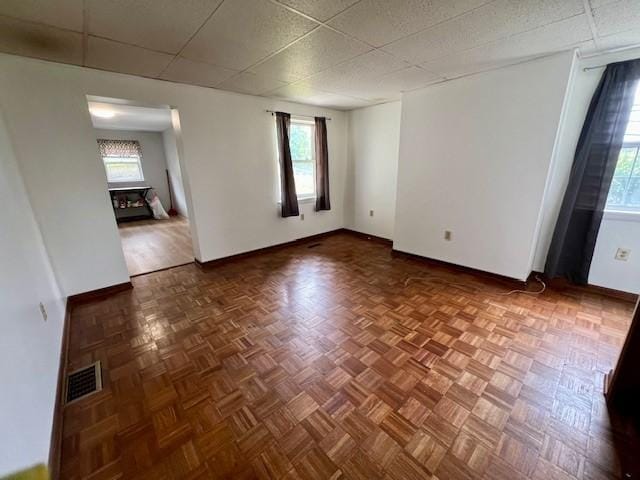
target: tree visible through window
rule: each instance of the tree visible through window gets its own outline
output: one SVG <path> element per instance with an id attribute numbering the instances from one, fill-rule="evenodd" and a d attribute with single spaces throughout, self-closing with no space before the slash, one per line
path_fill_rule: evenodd
<path id="1" fill-rule="evenodd" d="M 639 155 L 640 149 L 640 83 L 635 96 L 628 125 L 625 133 L 623 146 L 620 152 L 607 200 L 606 209 L 617 211 L 640 211 L 640 159 Z"/>
<path id="2" fill-rule="evenodd" d="M 290 126 L 290 146 L 296 189 L 298 197 L 311 197 L 315 195 L 315 128 L 314 123 L 295 120 L 292 120 Z"/>

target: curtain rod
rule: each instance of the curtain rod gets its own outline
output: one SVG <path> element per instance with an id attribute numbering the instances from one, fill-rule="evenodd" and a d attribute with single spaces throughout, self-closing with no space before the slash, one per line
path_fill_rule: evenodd
<path id="1" fill-rule="evenodd" d="M 603 64 L 605 65 L 600 65 L 596 66 L 586 67 L 581 70 L 585 71 L 588 71 L 603 68 L 607 66 L 607 64 Z"/>
<path id="2" fill-rule="evenodd" d="M 296 117 L 315 118 L 316 117 L 308 115 L 290 114 L 295 117 Z M 266 112 L 272 114 L 270 115 L 274 115 L 277 112 L 270 110 L 267 109 Z M 328 121 L 333 120 L 329 117 L 323 117 Z"/>

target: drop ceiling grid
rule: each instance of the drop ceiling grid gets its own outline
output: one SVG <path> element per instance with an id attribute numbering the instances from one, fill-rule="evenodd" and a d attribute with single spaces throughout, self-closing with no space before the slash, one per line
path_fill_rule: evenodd
<path id="1" fill-rule="evenodd" d="M 351 98 L 354 107 L 397 98 L 401 91 L 414 89 L 442 80 L 578 46 L 588 51 L 640 42 L 640 0 L 436 0 L 428 3 L 418 0 L 204 0 L 153 0 L 154 10 L 135 0 L 106 1 L 102 0 L 31 0 L 4 0 L 0 5 L 0 51 L 113 71 L 261 95 L 275 96 L 304 102 L 305 98 L 333 98 L 346 109 Z M 13 40 L 21 35 L 50 40 L 60 51 L 47 51 L 47 45 L 25 46 Z M 251 35 L 239 34 L 244 24 Z M 221 49 L 210 48 L 210 44 L 229 46 Z"/>

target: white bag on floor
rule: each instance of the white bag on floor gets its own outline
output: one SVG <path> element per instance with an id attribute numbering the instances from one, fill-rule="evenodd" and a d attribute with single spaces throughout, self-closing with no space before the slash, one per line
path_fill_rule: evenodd
<path id="1" fill-rule="evenodd" d="M 147 200 L 152 211 L 154 218 L 158 220 L 165 219 L 169 219 L 169 215 L 166 212 L 162 205 L 158 196 L 154 191 L 150 191 L 147 196 Z M 152 199 L 149 202 L 149 197 Z"/>

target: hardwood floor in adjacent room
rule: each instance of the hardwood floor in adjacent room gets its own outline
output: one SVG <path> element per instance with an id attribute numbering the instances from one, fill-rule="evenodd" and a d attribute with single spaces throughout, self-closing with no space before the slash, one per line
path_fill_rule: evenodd
<path id="1" fill-rule="evenodd" d="M 633 304 L 589 293 L 548 289 L 543 295 L 501 295 L 513 286 L 404 258 L 392 258 L 389 247 L 341 233 L 307 245 L 298 245 L 204 270 L 193 264 L 133 278 L 134 289 L 104 300 L 77 306 L 71 315 L 70 370 L 101 359 L 105 389 L 68 407 L 64 411 L 62 479 L 277 478 L 320 479 L 542 479 L 546 480 L 618 478 L 623 473 L 637 474 L 638 437 L 628 425 L 609 419 L 602 394 L 603 374 L 613 366 L 629 324 Z"/>
<path id="2" fill-rule="evenodd" d="M 119 225 L 119 231 L 129 275 L 138 275 L 195 261 L 194 256 L 188 221 L 185 217 L 176 216 L 166 220 L 146 220 L 130 222 L 125 222 Z"/>

